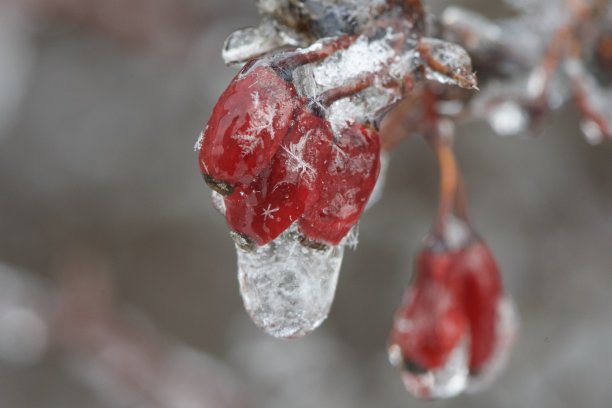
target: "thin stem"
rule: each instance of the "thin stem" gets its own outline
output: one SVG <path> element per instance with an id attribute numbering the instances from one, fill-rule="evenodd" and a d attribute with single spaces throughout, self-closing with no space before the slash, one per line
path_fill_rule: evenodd
<path id="1" fill-rule="evenodd" d="M 340 99 L 354 95 L 370 87 L 374 82 L 376 77 L 374 73 L 369 73 L 360 77 L 355 81 L 347 85 L 341 86 L 327 90 L 316 97 L 315 98 L 318 103 L 325 107 L 329 107 L 331 104 Z"/>
<path id="2" fill-rule="evenodd" d="M 455 199 L 459 182 L 458 168 L 454 153 L 449 141 L 436 130 L 430 139 L 435 153 L 437 157 L 440 173 L 440 188 L 439 205 L 436 220 L 434 226 L 434 234 L 439 237 L 443 237 L 445 228 L 445 222 L 447 218 L 453 211 Z"/>
<path id="3" fill-rule="evenodd" d="M 324 43 L 320 47 L 310 51 L 304 52 L 295 52 L 275 64 L 279 69 L 291 72 L 298 67 L 301 66 L 324 59 L 336 52 L 350 47 L 358 37 L 357 35 L 345 35 Z"/>
<path id="4" fill-rule="evenodd" d="M 453 212 L 454 206 L 459 180 L 459 170 L 452 147 L 453 125 L 447 121 L 441 120 L 436 109 L 437 97 L 430 88 L 426 88 L 423 95 L 424 109 L 424 116 L 429 128 L 427 138 L 436 155 L 438 161 L 440 176 L 440 188 L 438 212 L 434 223 L 433 232 L 437 238 L 443 239 L 444 235 L 446 220 L 449 214 Z"/>
<path id="5" fill-rule="evenodd" d="M 463 175 L 459 169 L 457 169 L 457 179 L 458 177 L 457 186 L 457 190 L 455 196 L 455 211 L 457 216 L 467 224 L 471 225 L 469 214 L 467 197 Z"/>

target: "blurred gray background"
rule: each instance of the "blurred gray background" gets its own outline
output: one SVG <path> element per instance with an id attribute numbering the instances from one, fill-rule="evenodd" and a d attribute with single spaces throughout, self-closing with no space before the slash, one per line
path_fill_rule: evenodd
<path id="1" fill-rule="evenodd" d="M 393 314 L 411 274 L 412 256 L 429 227 L 437 196 L 437 172 L 433 156 L 421 140 L 409 140 L 394 151 L 383 200 L 362 218 L 358 250 L 346 254 L 332 314 L 320 329 L 302 340 L 276 341 L 257 329 L 249 320 L 241 305 L 236 278 L 234 249 L 222 217 L 211 208 L 209 190 L 200 177 L 193 145 L 217 98 L 235 71 L 224 66 L 219 55 L 225 37 L 237 28 L 258 23 L 254 5 L 248 0 L 177 0 L 168 8 L 165 1 L 108 1 L 102 18 L 78 8 L 79 0 L 27 0 L 24 9 L 6 0 L 0 4 L 0 262 L 37 274 L 53 287 L 63 258 L 75 248 L 87 248 L 103 256 L 109 268 L 119 306 L 130 305 L 148 317 L 167 337 L 213 356 L 231 371 L 250 407 L 556 407 L 609 407 L 612 399 L 612 144 L 590 147 L 579 133 L 577 115 L 570 106 L 557 113 L 538 138 L 497 138 L 485 123 L 460 127 L 456 145 L 467 183 L 474 220 L 499 260 L 507 291 L 515 298 L 521 317 L 520 336 L 505 373 L 484 393 L 426 404 L 408 395 L 394 369 L 387 362 L 385 345 Z M 52 353 L 26 365 L 0 361 L 0 407 L 39 408 L 136 406 L 114 404 L 67 372 L 62 357 Z M 457 1 L 494 17 L 504 12 L 499 2 Z M 447 2 L 429 1 L 432 10 L 440 10 Z"/>

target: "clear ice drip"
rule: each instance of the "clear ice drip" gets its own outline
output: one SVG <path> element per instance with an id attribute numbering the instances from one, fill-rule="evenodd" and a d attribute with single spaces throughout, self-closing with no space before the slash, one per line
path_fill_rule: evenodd
<path id="1" fill-rule="evenodd" d="M 251 253 L 237 246 L 238 264 L 238 275 L 241 295 L 246 309 L 255 324 L 272 336 L 279 338 L 298 338 L 316 329 L 326 318 L 332 305 L 344 250 L 342 245 L 317 249 L 303 245 L 295 227 L 291 227 L 269 244 L 255 248 Z"/>
<path id="2" fill-rule="evenodd" d="M 408 368 L 402 368 L 401 373 L 402 381 L 410 393 L 420 398 L 429 399 L 436 399 L 449 398 L 457 395 L 461 393 L 466 389 L 468 382 L 468 376 L 469 342 L 467 338 L 464 338 L 451 353 L 445 365 L 436 369 L 423 372 L 412 371 Z M 390 363 L 397 367 L 403 367 L 404 363 L 402 357 L 400 347 L 396 345 L 392 345 L 388 350 Z"/>

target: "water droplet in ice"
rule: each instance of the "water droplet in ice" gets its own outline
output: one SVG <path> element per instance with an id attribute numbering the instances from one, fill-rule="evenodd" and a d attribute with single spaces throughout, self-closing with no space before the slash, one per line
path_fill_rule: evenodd
<path id="1" fill-rule="evenodd" d="M 510 352 L 515 340 L 518 327 L 518 316 L 513 301 L 509 298 L 504 298 L 499 301 L 497 312 L 496 343 L 492 354 L 485 366 L 480 369 L 480 372 L 471 374 L 468 383 L 467 392 L 474 393 L 482 390 L 491 384 L 506 365 Z"/>
<path id="2" fill-rule="evenodd" d="M 517 103 L 512 101 L 506 101 L 494 107 L 488 117 L 489 124 L 498 135 L 505 136 L 510 136 L 518 134 L 524 131 L 528 126 L 528 116 L 524 109 Z"/>
<path id="3" fill-rule="evenodd" d="M 255 324 L 274 337 L 283 338 L 298 338 L 316 329 L 326 318 L 332 305 L 343 254 L 343 246 L 316 249 L 302 245 L 295 227 L 292 227 L 267 245 L 257 247 L 251 252 L 244 251 L 237 246 L 238 264 L 238 274 L 240 290 L 245 307 Z"/>
<path id="4" fill-rule="evenodd" d="M 465 337 L 451 353 L 445 365 L 439 368 L 431 370 L 425 370 L 421 368 L 403 360 L 399 345 L 391 345 L 388 351 L 390 363 L 401 369 L 401 376 L 405 386 L 410 393 L 420 398 L 434 399 L 449 398 L 457 395 L 464 391 L 467 385 L 468 374 L 469 342 Z"/>

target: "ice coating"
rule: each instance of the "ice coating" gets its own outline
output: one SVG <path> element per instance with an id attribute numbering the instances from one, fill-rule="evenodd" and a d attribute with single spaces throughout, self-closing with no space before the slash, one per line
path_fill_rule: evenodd
<path id="1" fill-rule="evenodd" d="M 427 79 L 443 84 L 456 85 L 465 88 L 472 89 L 476 88 L 476 78 L 472 71 L 470 58 L 466 51 L 461 46 L 435 38 L 421 38 L 421 54 L 423 54 L 423 48 L 427 49 L 433 60 L 426 65 L 425 74 Z M 449 72 L 442 72 L 436 65 L 443 65 Z M 426 59 L 425 55 L 421 56 Z"/>
<path id="2" fill-rule="evenodd" d="M 320 90 L 324 90 L 339 86 L 346 83 L 347 78 L 355 78 L 365 73 L 369 73 L 380 72 L 383 67 L 394 57 L 394 53 L 390 43 L 398 35 L 389 29 L 380 40 L 369 41 L 368 37 L 362 36 L 353 43 L 350 47 L 345 50 L 339 51 L 315 67 L 313 71 L 315 81 Z"/>
<path id="3" fill-rule="evenodd" d="M 468 382 L 468 360 L 469 342 L 467 338 L 464 338 L 451 353 L 446 363 L 441 367 L 432 370 L 424 371 L 417 371 L 413 370 L 409 367 L 404 367 L 404 363 L 399 346 L 395 345 L 390 346 L 388 352 L 391 364 L 400 368 L 402 381 L 409 392 L 419 398 L 434 399 L 450 398 L 461 393 L 466 389 Z"/>
<path id="4" fill-rule="evenodd" d="M 511 350 L 515 340 L 519 324 L 517 312 L 514 303 L 510 297 L 500 299 L 497 310 L 496 341 L 492 355 L 485 366 L 481 368 L 480 373 L 471 373 L 468 381 L 467 392 L 472 393 L 480 392 L 491 384 L 496 378 L 506 365 Z"/>
<path id="5" fill-rule="evenodd" d="M 265 18 L 258 27 L 250 27 L 233 32 L 226 40 L 222 52 L 222 58 L 226 64 L 234 64 L 243 63 L 253 58 L 258 57 L 282 47 L 287 46 L 300 46 L 305 45 L 305 39 L 288 27 L 282 26 L 270 18 Z"/>
<path id="6" fill-rule="evenodd" d="M 378 177 L 375 185 L 364 211 L 366 211 L 378 202 L 382 197 L 384 190 L 386 179 L 387 172 L 390 162 L 390 154 L 386 152 L 381 152 L 380 159 L 380 169 Z"/>
<path id="7" fill-rule="evenodd" d="M 383 9 L 388 7 L 387 0 L 302 0 L 298 1 L 292 0 L 254 0 L 262 14 L 274 16 L 278 21 L 297 29 L 305 29 L 319 38 L 357 32 Z"/>
<path id="8" fill-rule="evenodd" d="M 212 193 L 211 197 L 213 208 L 215 208 L 221 215 L 225 216 L 226 210 L 224 199 L 222 195 L 216 191 L 213 190 Z"/>
<path id="9" fill-rule="evenodd" d="M 373 74 L 377 76 L 370 87 L 352 96 L 340 99 L 332 103 L 326 112 L 326 117 L 329 121 L 335 133 L 339 133 L 348 123 L 361 122 L 373 122 L 384 108 L 399 100 L 402 96 L 400 86 L 383 86 L 381 78 L 391 79 L 390 83 L 410 74 L 418 67 L 418 54 L 409 52 L 398 55 L 394 48 L 394 43 L 401 39 L 401 35 L 387 28 L 374 39 L 366 35 L 360 36 L 347 49 L 338 51 L 324 60 L 298 68 L 294 73 L 294 83 L 299 94 L 304 97 L 313 98 L 331 89 L 353 83 L 368 76 Z M 304 50 L 304 52 L 318 48 L 320 44 L 316 44 Z"/>
<path id="10" fill-rule="evenodd" d="M 302 244 L 300 236 L 296 233 L 295 228 L 290 228 L 269 244 L 257 247 L 251 252 L 245 251 L 237 246 L 238 264 L 238 275 L 241 295 L 246 309 L 255 324 L 272 336 L 279 338 L 298 338 L 314 330 L 326 319 L 332 304 L 344 251 L 343 246 L 329 246 L 319 249 L 308 247 Z"/>

